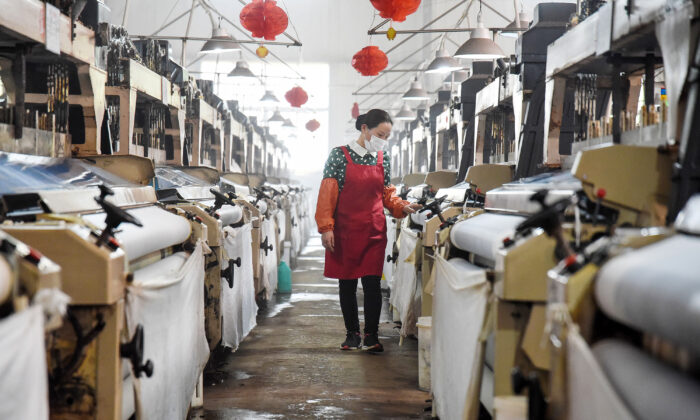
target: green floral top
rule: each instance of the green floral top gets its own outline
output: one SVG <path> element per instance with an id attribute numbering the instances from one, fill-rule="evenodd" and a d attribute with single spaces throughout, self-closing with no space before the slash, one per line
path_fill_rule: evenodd
<path id="1" fill-rule="evenodd" d="M 325 165 L 323 173 L 323 178 L 333 178 L 337 180 L 338 186 L 338 190 L 342 191 L 344 183 L 347 164 L 347 161 L 341 147 L 334 147 L 331 151 Z M 367 152 L 362 156 L 354 150 L 363 151 L 362 147 L 355 143 L 346 147 L 354 163 L 364 165 L 377 165 L 377 155 Z M 383 165 L 384 171 L 384 185 L 385 187 L 390 185 L 391 174 L 390 159 L 384 151 Z"/>

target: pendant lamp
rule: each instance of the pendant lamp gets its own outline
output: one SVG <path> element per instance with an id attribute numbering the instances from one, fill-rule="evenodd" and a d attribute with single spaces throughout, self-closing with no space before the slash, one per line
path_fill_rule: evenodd
<path id="1" fill-rule="evenodd" d="M 529 15 L 525 12 L 521 11 L 515 19 L 500 32 L 500 35 L 507 37 L 517 38 L 523 31 L 520 29 L 526 29 L 529 27 L 530 19 Z"/>
<path id="2" fill-rule="evenodd" d="M 490 60 L 505 57 L 505 53 L 491 38 L 491 33 L 489 29 L 485 28 L 481 19 L 481 12 L 479 12 L 477 19 L 477 27 L 472 30 L 470 38 L 458 49 L 454 56 L 455 58 L 459 58 L 477 60 Z"/>
<path id="3" fill-rule="evenodd" d="M 264 95 L 263 96 L 260 100 L 260 102 L 265 102 L 269 103 L 274 102 L 279 102 L 279 101 L 271 90 L 266 90 Z"/>
<path id="4" fill-rule="evenodd" d="M 412 101 L 421 101 L 429 99 L 429 95 L 425 89 L 423 88 L 421 83 L 416 77 L 412 83 L 410 89 L 403 95 L 402 99 Z"/>
<path id="5" fill-rule="evenodd" d="M 285 119 L 281 114 L 279 110 L 275 110 L 271 118 L 269 119 L 268 120 L 268 124 L 271 126 L 277 126 L 282 125 L 285 121 Z"/>
<path id="6" fill-rule="evenodd" d="M 402 121 L 412 121 L 416 119 L 417 115 L 405 102 L 400 111 L 396 114 L 394 118 L 397 120 Z"/>
<path id="7" fill-rule="evenodd" d="M 227 52 L 237 51 L 241 49 L 240 45 L 227 33 L 227 31 L 219 26 L 213 29 L 211 39 L 205 42 L 205 43 L 200 51 L 203 54 L 217 54 Z"/>
<path id="8" fill-rule="evenodd" d="M 444 74 L 459 70 L 464 67 L 458 62 L 458 60 L 449 55 L 444 47 L 439 49 L 436 53 L 436 57 L 429 65 L 425 72 L 433 74 Z"/>
<path id="9" fill-rule="evenodd" d="M 256 77 L 252 72 L 249 67 L 248 63 L 245 61 L 237 61 L 235 68 L 227 75 L 230 77 Z"/>
<path id="10" fill-rule="evenodd" d="M 461 83 L 468 79 L 469 77 L 469 72 L 466 70 L 458 70 L 449 75 L 445 78 L 444 83 Z"/>

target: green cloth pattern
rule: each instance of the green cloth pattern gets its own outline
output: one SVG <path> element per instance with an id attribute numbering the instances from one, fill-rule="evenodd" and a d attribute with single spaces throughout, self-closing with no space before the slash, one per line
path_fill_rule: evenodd
<path id="1" fill-rule="evenodd" d="M 347 164 L 347 161 L 341 147 L 334 147 L 331 151 L 325 165 L 323 173 L 323 178 L 332 178 L 336 179 L 338 183 L 339 191 L 342 191 L 344 183 Z M 367 153 L 362 157 L 352 150 L 349 146 L 345 146 L 354 163 L 364 165 L 377 165 L 377 157 L 371 153 Z M 391 173 L 390 160 L 384 151 L 383 163 L 384 175 L 384 186 L 390 186 Z"/>

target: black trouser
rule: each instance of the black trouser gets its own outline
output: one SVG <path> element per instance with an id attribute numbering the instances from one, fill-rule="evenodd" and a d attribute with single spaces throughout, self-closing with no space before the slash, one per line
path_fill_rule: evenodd
<path id="1" fill-rule="evenodd" d="M 366 276 L 361 278 L 363 287 L 364 301 L 365 327 L 363 332 L 371 334 L 378 333 L 378 329 L 382 303 L 380 284 L 381 277 L 377 276 Z M 339 289 L 340 303 L 347 332 L 360 332 L 358 310 L 356 292 L 358 282 L 357 279 L 343 279 L 339 281 Z"/>

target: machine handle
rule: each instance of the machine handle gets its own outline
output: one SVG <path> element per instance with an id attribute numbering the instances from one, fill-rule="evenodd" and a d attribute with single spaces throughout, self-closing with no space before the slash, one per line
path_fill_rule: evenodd
<path id="1" fill-rule="evenodd" d="M 265 251 L 265 255 L 267 256 L 268 255 L 268 251 L 272 251 L 273 249 L 273 245 L 270 243 L 268 243 L 268 237 L 266 236 L 264 240 L 261 244 L 261 249 Z"/>
<path id="2" fill-rule="evenodd" d="M 236 259 L 229 259 L 227 268 L 221 271 L 221 276 L 228 282 L 229 288 L 233 288 L 234 284 L 234 265 L 241 267 L 241 258 L 239 257 Z"/>
<path id="3" fill-rule="evenodd" d="M 113 235 L 114 230 L 122 223 L 128 223 L 133 224 L 139 227 L 143 227 L 142 223 L 137 219 L 124 210 L 112 203 L 106 200 L 107 195 L 113 195 L 114 193 L 111 189 L 103 184 L 98 186 L 101 192 L 99 197 L 95 197 L 95 201 L 102 207 L 106 215 L 105 223 L 105 227 L 102 232 L 97 241 L 97 247 L 109 242 L 109 240 Z"/>
<path id="4" fill-rule="evenodd" d="M 147 377 L 152 377 L 154 367 L 152 360 L 147 360 L 144 364 L 143 360 L 144 354 L 144 339 L 143 326 L 139 323 L 130 342 L 120 344 L 120 353 L 122 358 L 127 358 L 131 361 L 135 376 L 140 379 L 142 373 L 145 373 Z"/>
<path id="5" fill-rule="evenodd" d="M 389 263 L 394 262 L 398 259 L 398 255 L 392 254 L 388 254 L 386 260 Z"/>
<path id="6" fill-rule="evenodd" d="M 209 208 L 208 213 L 212 215 L 224 205 L 227 204 L 232 206 L 236 205 L 228 196 L 213 188 L 212 187 L 209 191 L 213 194 L 215 198 L 215 202 L 213 206 Z"/>

